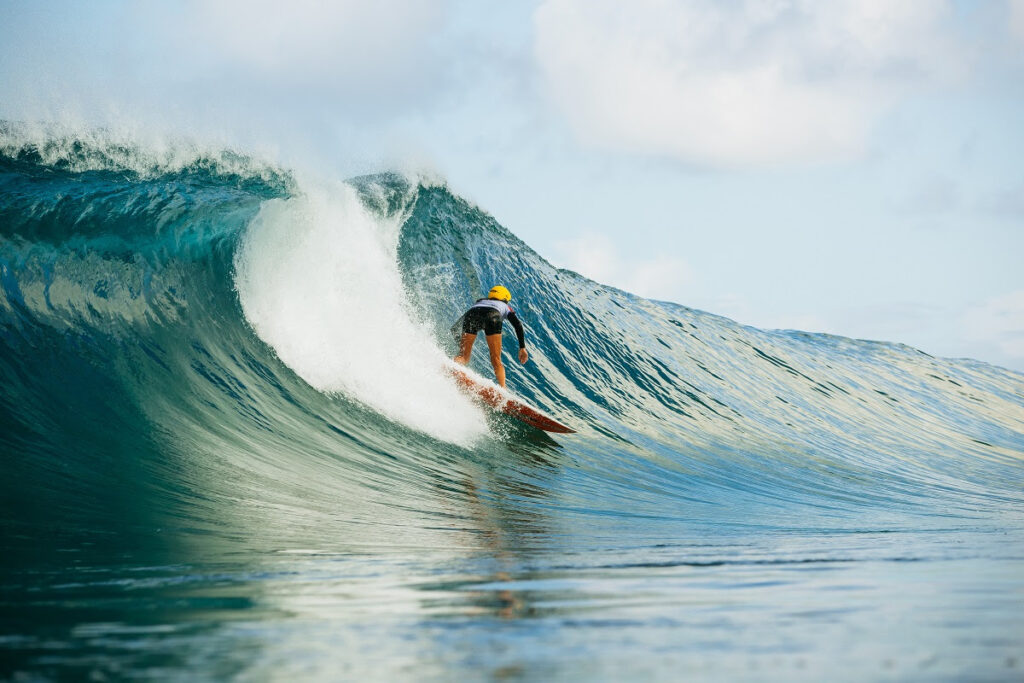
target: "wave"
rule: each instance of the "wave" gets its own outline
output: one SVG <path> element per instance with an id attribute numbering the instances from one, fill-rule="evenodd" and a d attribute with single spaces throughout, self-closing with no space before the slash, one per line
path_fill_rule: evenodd
<path id="1" fill-rule="evenodd" d="M 153 540 L 152 528 L 170 528 L 225 537 L 228 529 L 258 525 L 268 539 L 311 532 L 296 519 L 339 519 L 368 545 L 397 544 L 394 528 L 458 525 L 452 502 L 497 495 L 522 519 L 540 508 L 587 520 L 594 542 L 636 519 L 800 528 L 851 525 L 947 524 L 952 518 L 976 524 L 1024 506 L 1024 375 L 975 361 L 938 359 L 906 346 L 790 331 L 763 331 L 674 303 L 643 299 L 552 266 L 483 211 L 440 184 L 387 173 L 338 182 L 306 177 L 238 153 L 167 142 L 161 150 L 111 138 L 35 136 L 7 126 L 0 133 L 0 435 L 7 476 L 0 488 L 9 542 L 58 525 L 66 532 Z M 557 441 L 482 411 L 444 379 L 440 362 L 451 353 L 448 326 L 494 282 L 509 285 L 526 328 L 532 362 L 509 369 L 509 388 L 580 432 Z M 482 492 L 460 485 L 468 468 L 507 468 L 510 479 L 501 492 Z M 489 374 L 479 351 L 475 367 Z M 556 482 L 536 475 L 557 470 Z"/>

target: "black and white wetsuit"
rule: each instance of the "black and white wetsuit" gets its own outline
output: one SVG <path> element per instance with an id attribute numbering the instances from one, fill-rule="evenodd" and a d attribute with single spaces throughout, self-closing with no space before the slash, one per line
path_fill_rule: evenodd
<path id="1" fill-rule="evenodd" d="M 466 313 L 462 319 L 462 333 L 474 335 L 483 330 L 487 336 L 495 334 L 501 334 L 504 320 L 507 319 L 512 325 L 515 330 L 520 350 L 525 347 L 525 339 L 523 325 L 512 308 L 508 303 L 498 300 L 485 298 L 477 301 Z"/>

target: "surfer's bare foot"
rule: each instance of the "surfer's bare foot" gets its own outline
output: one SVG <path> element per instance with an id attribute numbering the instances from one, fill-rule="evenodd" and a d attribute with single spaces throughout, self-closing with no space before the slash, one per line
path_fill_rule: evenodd
<path id="1" fill-rule="evenodd" d="M 463 365 L 467 365 L 468 361 L 468 359 L 461 356 L 456 356 L 453 360 L 457 363 Z"/>

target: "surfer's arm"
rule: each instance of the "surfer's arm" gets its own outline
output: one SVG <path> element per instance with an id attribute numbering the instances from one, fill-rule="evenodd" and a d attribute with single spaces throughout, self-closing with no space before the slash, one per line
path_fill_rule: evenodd
<path id="1" fill-rule="evenodd" d="M 516 315 L 515 312 L 510 310 L 508 318 L 515 330 L 519 347 L 519 352 L 518 354 L 520 363 L 526 364 L 528 358 L 528 353 L 525 347 L 525 337 L 523 325 Z"/>
<path id="2" fill-rule="evenodd" d="M 512 324 L 516 334 L 519 347 L 521 349 L 525 349 L 525 337 L 523 325 L 515 313 L 516 312 L 510 310 L 507 319 Z"/>

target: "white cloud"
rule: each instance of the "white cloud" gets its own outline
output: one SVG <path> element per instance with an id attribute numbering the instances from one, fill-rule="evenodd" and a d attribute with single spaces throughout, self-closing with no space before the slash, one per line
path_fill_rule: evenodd
<path id="1" fill-rule="evenodd" d="M 358 133 L 435 104 L 452 80 L 457 52 L 439 39 L 451 21 L 450 0 L 382 0 L 370 3 L 359 0 L 299 0 L 283 3 L 266 0 L 188 0 L 176 3 L 94 3 L 61 7 L 32 3 L 11 7 L 0 22 L 0 116 L 23 119 L 61 119 L 75 115 L 95 125 L 115 124 L 121 119 L 141 121 L 162 129 L 212 132 L 274 129 L 301 135 L 325 147 L 336 129 L 343 135 L 350 125 Z"/>
<path id="2" fill-rule="evenodd" d="M 441 3 L 435 0 L 382 0 L 370 3 L 352 1 L 292 0 L 285 4 L 273 0 L 194 0 L 190 5 L 191 38 L 201 37 L 203 49 L 248 70 L 272 77 L 340 77 L 352 80 L 367 72 L 374 78 L 414 69 L 431 34 L 436 31 L 443 16 Z"/>
<path id="3" fill-rule="evenodd" d="M 611 0 L 548 0 L 537 10 L 535 54 L 551 95 L 583 142 L 617 150 L 673 156 L 685 160 L 724 166 L 833 159 L 859 154 L 874 118 L 907 92 L 962 73 L 964 57 L 946 33 L 952 3 L 885 0 L 740 0 L 736 2 L 640 0 L 626 4 Z"/>
<path id="4" fill-rule="evenodd" d="M 692 270 L 682 259 L 668 255 L 660 255 L 653 258 L 636 260 L 623 257 L 620 251 L 609 237 L 602 235 L 586 235 L 558 242 L 555 248 L 560 252 L 561 260 L 560 266 L 576 272 L 600 283 L 611 285 L 640 296 L 664 300 L 683 301 L 683 288 L 692 281 Z"/>

